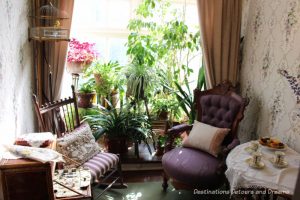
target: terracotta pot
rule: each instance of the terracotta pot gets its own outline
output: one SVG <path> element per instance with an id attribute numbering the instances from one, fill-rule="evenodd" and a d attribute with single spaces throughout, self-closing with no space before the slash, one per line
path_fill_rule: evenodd
<path id="1" fill-rule="evenodd" d="M 128 145 L 129 143 L 127 139 L 125 138 L 107 138 L 106 136 L 105 141 L 105 146 L 108 152 L 122 155 L 127 153 L 128 151 Z"/>
<path id="2" fill-rule="evenodd" d="M 102 106 L 106 108 L 108 107 L 108 105 L 105 99 L 105 97 L 101 96 L 100 101 L 101 106 Z"/>
<path id="3" fill-rule="evenodd" d="M 95 81 L 97 85 L 101 85 L 102 81 L 102 79 L 101 74 L 94 74 Z"/>
<path id="4" fill-rule="evenodd" d="M 111 102 L 114 108 L 115 107 L 116 107 L 119 100 L 119 93 L 117 91 L 113 91 L 111 94 Z"/>
<path id="5" fill-rule="evenodd" d="M 73 62 L 71 63 L 67 63 L 66 68 L 67 66 L 67 71 L 72 74 L 78 74 L 82 73 L 84 69 L 90 66 L 90 64 L 80 63 Z"/>
<path id="6" fill-rule="evenodd" d="M 83 108 L 90 108 L 92 107 L 94 98 L 95 98 L 96 94 L 95 92 L 91 93 L 76 93 L 77 97 L 77 101 L 78 107 Z"/>
<path id="7" fill-rule="evenodd" d="M 168 118 L 169 112 L 165 111 L 161 111 L 158 115 L 158 118 L 162 120 L 167 120 Z"/>
<path id="8" fill-rule="evenodd" d="M 111 103 L 113 107 L 116 107 L 118 103 L 119 99 L 119 93 L 115 92 L 112 92 L 110 95 L 110 97 L 104 97 L 102 95 L 101 100 L 101 102 L 100 102 L 103 107 L 108 108 L 109 106 L 107 102 L 106 103 L 105 98 L 107 98 Z"/>

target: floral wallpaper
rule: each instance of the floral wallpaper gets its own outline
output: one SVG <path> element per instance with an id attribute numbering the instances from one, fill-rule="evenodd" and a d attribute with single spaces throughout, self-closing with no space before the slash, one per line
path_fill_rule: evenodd
<path id="1" fill-rule="evenodd" d="M 244 36 L 244 41 L 242 53 L 242 60 L 241 73 L 240 77 L 242 94 L 250 98 L 250 103 L 246 110 L 245 117 L 240 126 L 239 135 L 242 141 L 246 141 L 267 135 L 277 137 L 285 142 L 296 151 L 300 152 L 300 45 L 300 0 L 243 0 L 242 36 Z"/>

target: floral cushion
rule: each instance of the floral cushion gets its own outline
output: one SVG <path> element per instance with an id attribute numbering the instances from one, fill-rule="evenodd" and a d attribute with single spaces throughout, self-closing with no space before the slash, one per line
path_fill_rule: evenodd
<path id="1" fill-rule="evenodd" d="M 67 134 L 61 138 L 57 139 L 57 143 L 56 150 L 60 153 L 67 157 L 69 157 L 65 159 L 66 162 L 65 167 L 69 168 L 73 167 L 77 167 L 83 164 L 94 156 L 99 153 L 100 149 L 97 143 L 96 142 L 91 130 L 88 124 L 84 123 L 77 128 L 73 131 L 68 134 Z"/>

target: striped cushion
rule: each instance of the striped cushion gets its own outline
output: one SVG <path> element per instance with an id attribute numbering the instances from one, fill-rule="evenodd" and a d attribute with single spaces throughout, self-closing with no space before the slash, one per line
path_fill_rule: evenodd
<path id="1" fill-rule="evenodd" d="M 119 161 L 119 157 L 115 154 L 109 153 L 100 153 L 96 155 L 82 165 L 89 168 L 91 172 L 92 178 L 94 181 L 101 177 L 103 175 L 112 168 L 116 167 Z"/>

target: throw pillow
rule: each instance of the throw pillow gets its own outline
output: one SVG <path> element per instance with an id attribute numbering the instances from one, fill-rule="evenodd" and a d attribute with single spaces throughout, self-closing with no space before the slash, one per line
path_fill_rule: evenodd
<path id="1" fill-rule="evenodd" d="M 87 123 L 83 123 L 77 128 L 73 131 L 60 138 L 57 139 L 57 143 L 56 148 L 57 151 L 70 159 L 65 159 L 66 162 L 65 167 L 69 168 L 76 167 L 77 167 L 83 164 L 94 156 L 99 153 L 100 149 L 97 143 L 96 142 L 89 125 Z"/>
<path id="2" fill-rule="evenodd" d="M 224 128 L 220 128 L 214 127 L 210 125 L 199 122 L 195 120 L 193 127 L 189 135 L 183 142 L 183 146 L 185 147 L 189 147 L 199 149 L 207 152 L 216 157 L 220 151 L 223 140 L 230 130 L 231 129 Z"/>
<path id="3" fill-rule="evenodd" d="M 39 147 L 47 147 L 52 144 L 55 139 L 52 133 L 48 132 L 41 132 L 39 133 L 31 133 L 23 134 L 17 137 L 16 141 L 15 139 L 15 144 L 18 145 L 24 146 Z"/>

